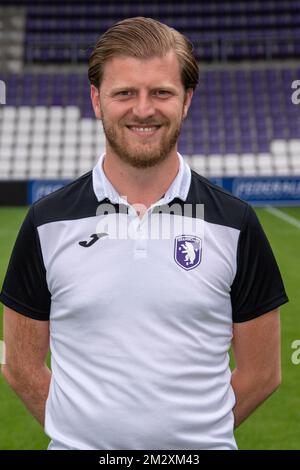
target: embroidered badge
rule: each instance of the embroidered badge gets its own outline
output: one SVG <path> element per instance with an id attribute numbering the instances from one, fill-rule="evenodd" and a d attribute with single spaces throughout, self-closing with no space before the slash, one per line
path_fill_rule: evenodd
<path id="1" fill-rule="evenodd" d="M 201 261 L 202 249 L 202 242 L 200 238 L 196 236 L 182 235 L 175 238 L 174 253 L 174 258 L 177 264 L 186 270 L 190 270 L 193 269 L 199 265 Z"/>

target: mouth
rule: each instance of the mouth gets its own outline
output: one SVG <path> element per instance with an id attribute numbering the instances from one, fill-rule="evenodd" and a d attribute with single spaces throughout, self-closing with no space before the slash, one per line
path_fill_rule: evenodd
<path id="1" fill-rule="evenodd" d="M 150 126 L 126 126 L 130 131 L 139 136 L 146 137 L 150 137 L 156 134 L 157 132 L 161 127 L 161 125 L 154 125 Z"/>

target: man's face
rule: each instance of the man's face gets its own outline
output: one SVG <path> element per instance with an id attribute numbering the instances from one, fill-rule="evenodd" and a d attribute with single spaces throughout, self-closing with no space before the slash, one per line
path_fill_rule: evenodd
<path id="1" fill-rule="evenodd" d="M 127 163 L 136 168 L 145 168 L 153 166 L 164 160 L 172 153 L 177 153 L 177 141 L 180 133 L 182 122 L 187 113 L 193 93 L 192 89 L 185 91 L 181 81 L 179 65 L 174 51 L 170 51 L 166 56 L 143 60 L 130 57 L 116 57 L 107 62 L 104 69 L 103 79 L 99 91 L 92 85 L 91 90 L 91 97 L 96 117 L 102 121 L 107 142 L 106 153 L 113 153 Z"/>

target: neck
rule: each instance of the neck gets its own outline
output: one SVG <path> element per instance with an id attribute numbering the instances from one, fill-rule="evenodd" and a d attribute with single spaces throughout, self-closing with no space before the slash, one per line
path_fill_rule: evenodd
<path id="1" fill-rule="evenodd" d="M 142 169 L 133 167 L 122 161 L 117 156 L 112 153 L 107 153 L 104 160 L 103 169 L 106 176 L 119 194 L 126 197 L 129 204 L 141 204 L 147 208 L 160 199 L 168 189 L 178 173 L 179 167 L 179 162 L 176 150 L 162 162 L 154 167 Z"/>

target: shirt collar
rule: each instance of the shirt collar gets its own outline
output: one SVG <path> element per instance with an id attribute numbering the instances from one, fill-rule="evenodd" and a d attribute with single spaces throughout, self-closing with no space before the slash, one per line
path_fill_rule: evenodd
<path id="1" fill-rule="evenodd" d="M 177 152 L 179 163 L 179 170 L 174 180 L 162 198 L 159 202 L 161 204 L 166 204 L 172 201 L 173 199 L 178 198 L 184 201 L 186 200 L 190 186 L 191 178 L 191 172 L 190 168 L 184 160 L 181 154 Z M 96 197 L 99 202 L 107 198 L 113 203 L 124 203 L 124 200 L 116 190 L 106 176 L 103 169 L 103 163 L 105 156 L 104 152 L 100 157 L 92 172 L 93 183 L 93 187 Z"/>

